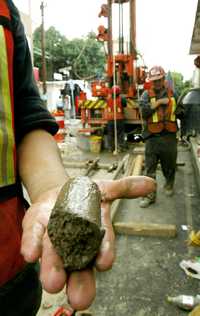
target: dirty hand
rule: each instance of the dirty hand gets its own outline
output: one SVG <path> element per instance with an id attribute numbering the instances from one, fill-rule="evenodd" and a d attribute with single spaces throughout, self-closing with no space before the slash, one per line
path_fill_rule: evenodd
<path id="1" fill-rule="evenodd" d="M 47 232 L 47 228 L 49 217 L 54 205 L 61 187 L 57 187 L 41 195 L 33 205 L 27 211 L 23 221 L 23 231 L 21 252 L 27 262 L 34 262 L 40 258 L 40 277 L 43 287 L 47 292 L 56 293 L 63 289 L 66 283 L 66 290 L 68 299 L 71 306 L 76 310 L 83 310 L 90 306 L 95 296 L 95 273 L 94 269 L 87 269 L 71 273 L 66 275 L 61 258 L 56 253 L 49 239 Z M 142 176 L 137 177 L 129 177 L 114 181 L 110 180 L 96 181 L 102 193 L 102 203 L 101 207 L 102 215 L 102 225 L 105 230 L 105 234 L 102 243 L 102 245 L 96 260 L 96 268 L 100 271 L 104 271 L 111 268 L 114 261 L 115 254 L 114 249 L 114 234 L 110 217 L 110 205 L 113 200 L 119 198 L 135 198 L 146 195 L 155 190 L 155 183 L 153 179 Z"/>

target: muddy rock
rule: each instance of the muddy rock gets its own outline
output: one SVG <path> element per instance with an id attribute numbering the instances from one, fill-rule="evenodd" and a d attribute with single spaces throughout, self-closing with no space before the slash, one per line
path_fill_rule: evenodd
<path id="1" fill-rule="evenodd" d="M 73 271 L 82 269 L 92 264 L 98 252 L 104 233 L 101 229 L 101 194 L 97 185 L 87 177 L 81 176 L 83 177 L 78 177 L 68 180 L 61 190 L 51 214 L 48 226 L 48 234 L 53 245 L 59 255 L 63 260 L 66 271 Z"/>

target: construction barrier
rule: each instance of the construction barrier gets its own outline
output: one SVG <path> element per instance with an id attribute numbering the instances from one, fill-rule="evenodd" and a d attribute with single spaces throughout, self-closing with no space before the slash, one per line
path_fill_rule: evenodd
<path id="1" fill-rule="evenodd" d="M 59 129 L 56 135 L 54 135 L 55 140 L 60 143 L 60 142 L 64 142 L 65 136 L 65 129 L 64 116 L 64 112 L 62 111 L 57 111 L 53 113 L 54 118 L 55 116 L 56 121 L 59 126 Z"/>
<path id="2" fill-rule="evenodd" d="M 79 107 L 81 108 L 90 109 L 103 109 L 107 107 L 107 102 L 104 100 L 84 100 L 79 103 Z"/>
<path id="3" fill-rule="evenodd" d="M 102 137 L 100 136 L 91 136 L 90 139 L 90 151 L 93 153 L 100 153 L 101 149 L 102 141 Z"/>

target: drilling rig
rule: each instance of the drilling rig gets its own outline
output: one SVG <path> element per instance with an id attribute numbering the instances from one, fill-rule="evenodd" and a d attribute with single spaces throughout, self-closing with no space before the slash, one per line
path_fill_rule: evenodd
<path id="1" fill-rule="evenodd" d="M 106 56 L 105 78 L 91 83 L 92 96 L 96 98 L 95 100 L 87 100 L 81 101 L 79 105 L 81 112 L 81 118 L 83 126 L 86 130 L 93 129 L 106 125 L 106 117 L 107 99 L 113 85 L 119 86 L 122 94 L 127 99 L 127 105 L 124 111 L 126 125 L 141 125 L 141 121 L 138 103 L 138 98 L 143 90 L 143 86 L 146 78 L 146 69 L 145 65 L 139 66 L 138 63 L 139 56 L 136 49 L 136 0 L 107 0 L 107 3 L 101 5 L 100 11 L 98 17 L 107 22 L 106 26 L 102 24 L 98 28 L 97 40 L 103 43 Z"/>

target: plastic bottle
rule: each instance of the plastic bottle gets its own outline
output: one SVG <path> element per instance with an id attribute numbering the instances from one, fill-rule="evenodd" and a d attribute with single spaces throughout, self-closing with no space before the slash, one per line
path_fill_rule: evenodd
<path id="1" fill-rule="evenodd" d="M 167 297 L 167 301 L 185 310 L 192 310 L 196 305 L 200 304 L 200 295 L 193 296 L 187 295 L 177 295 L 179 296 L 171 297 Z"/>

